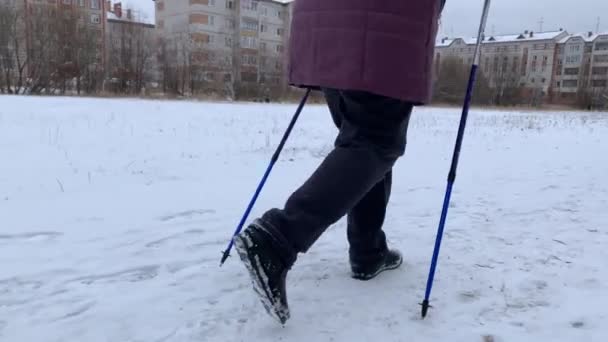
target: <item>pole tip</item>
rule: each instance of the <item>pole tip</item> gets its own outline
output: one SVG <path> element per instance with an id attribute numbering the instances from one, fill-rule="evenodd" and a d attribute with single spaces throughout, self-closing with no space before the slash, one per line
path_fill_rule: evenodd
<path id="1" fill-rule="evenodd" d="M 423 320 L 427 315 L 428 311 L 428 309 L 431 307 L 429 303 L 429 300 L 425 299 L 421 304 L 422 307 L 421 314 Z"/>
<path id="2" fill-rule="evenodd" d="M 223 265 L 227 259 L 230 256 L 229 252 L 230 254 L 229 250 L 227 250 L 223 252 L 223 255 L 220 262 L 220 267 L 223 266 Z"/>

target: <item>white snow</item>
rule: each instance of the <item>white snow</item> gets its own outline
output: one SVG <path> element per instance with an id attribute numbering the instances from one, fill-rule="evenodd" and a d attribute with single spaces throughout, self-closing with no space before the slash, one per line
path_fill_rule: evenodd
<path id="1" fill-rule="evenodd" d="M 344 220 L 330 229 L 307 254 L 301 256 L 287 278 L 292 318 L 284 328 L 268 317 L 252 290 L 242 264 L 235 255 L 220 269 L 218 261 L 296 106 L 280 105 L 2 96 L 0 104 L 0 342 L 109 341 L 480 341 L 488 334 L 496 341 L 604 341 L 608 339 L 608 210 L 608 143 L 608 117 L 607 113 L 471 111 L 442 248 L 429 316 L 424 321 L 418 318 L 459 117 L 459 109 L 417 108 L 411 122 L 406 156 L 396 165 L 393 194 L 385 226 L 390 245 L 403 250 L 407 264 L 366 283 L 349 279 Z M 330 149 L 336 132 L 324 106 L 314 105 L 306 107 L 250 218 L 273 206 L 281 206 L 286 198 L 311 172 Z"/>

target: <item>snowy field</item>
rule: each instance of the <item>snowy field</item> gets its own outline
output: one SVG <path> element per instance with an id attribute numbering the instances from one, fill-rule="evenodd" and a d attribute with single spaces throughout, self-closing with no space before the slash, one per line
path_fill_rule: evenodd
<path id="1" fill-rule="evenodd" d="M 412 118 L 406 155 L 396 165 L 393 194 L 385 227 L 391 245 L 402 250 L 407 263 L 397 271 L 385 273 L 369 283 L 350 280 L 344 220 L 332 227 L 306 255 L 302 255 L 287 278 L 292 318 L 284 328 L 267 316 L 253 293 L 243 267 L 235 256 L 219 269 L 220 256 L 294 110 L 296 105 L 244 104 L 2 96 L 0 104 L 0 342 L 193 341 L 608 341 L 608 114 L 471 111 L 432 299 L 433 308 L 425 321 L 418 318 L 459 117 L 458 109 L 418 108 Z M 325 106 L 307 106 L 251 217 L 272 206 L 281 206 L 289 193 L 305 179 L 331 147 L 335 133 Z"/>

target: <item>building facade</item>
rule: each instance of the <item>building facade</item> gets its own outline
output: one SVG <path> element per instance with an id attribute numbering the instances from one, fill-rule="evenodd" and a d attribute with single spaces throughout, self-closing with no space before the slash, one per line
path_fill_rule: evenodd
<path id="1" fill-rule="evenodd" d="M 482 44 L 480 67 L 484 74 L 490 81 L 490 86 L 496 86 L 503 82 L 515 83 L 519 87 L 538 90 L 543 93 L 547 93 L 549 89 L 555 60 L 554 59 L 557 42 L 568 35 L 566 31 L 539 32 L 524 31 L 524 33 L 512 35 L 498 35 L 486 37 Z M 436 69 L 440 65 L 442 58 L 451 57 L 459 58 L 463 64 L 468 65 L 472 64 L 476 40 L 475 38 L 460 38 L 452 39 L 444 38 L 437 43 L 435 55 Z"/>
<path id="2" fill-rule="evenodd" d="M 552 93 L 555 102 L 566 103 L 573 103 L 587 96 L 590 103 L 608 101 L 608 33 L 598 33 L 588 32 L 568 36 L 558 42 L 556 57 L 558 64 L 553 76 Z"/>
<path id="3" fill-rule="evenodd" d="M 248 97 L 275 97 L 280 96 L 285 87 L 285 49 L 290 21 L 290 4 L 279 1 L 265 0 L 156 0 L 156 25 L 159 38 L 163 40 L 169 55 L 174 53 L 176 60 L 169 64 L 182 65 L 191 71 L 186 73 L 192 86 L 198 84 L 204 90 L 219 90 L 231 97 L 239 96 Z"/>
<path id="4" fill-rule="evenodd" d="M 590 96 L 600 100 L 608 95 L 608 33 L 569 34 L 565 30 L 541 32 L 525 31 L 521 34 L 509 35 L 498 35 L 485 37 L 481 48 L 480 69 L 488 80 L 491 87 L 518 87 L 522 94 L 540 101 L 548 101 L 557 103 L 572 104 L 580 99 L 581 92 L 590 92 Z M 472 64 L 476 40 L 475 38 L 443 38 L 436 43 L 435 60 L 435 70 L 439 73 L 441 62 L 446 58 L 455 58 L 465 65 Z"/>

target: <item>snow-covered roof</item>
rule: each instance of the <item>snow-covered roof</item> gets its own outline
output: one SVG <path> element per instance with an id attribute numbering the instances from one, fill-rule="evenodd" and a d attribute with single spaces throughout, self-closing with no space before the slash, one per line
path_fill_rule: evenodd
<path id="1" fill-rule="evenodd" d="M 487 36 L 485 42 L 514 42 L 525 41 L 548 40 L 557 39 L 561 35 L 565 33 L 565 31 L 549 31 L 545 32 L 526 32 L 518 34 L 496 35 Z"/>
<path id="2" fill-rule="evenodd" d="M 576 38 L 580 38 L 584 40 L 586 42 L 591 42 L 595 41 L 598 37 L 603 36 L 608 36 L 608 32 L 593 33 L 587 32 L 585 33 L 577 33 L 570 35 L 567 36 L 561 39 L 558 43 L 562 44 L 567 42 L 571 39 Z"/>
<path id="3" fill-rule="evenodd" d="M 122 5 L 123 19 L 115 17 L 111 18 L 114 20 L 125 20 L 124 16 L 126 15 L 127 9 L 132 9 L 134 14 L 135 21 L 147 24 L 155 24 L 155 2 L 151 0 L 112 0 L 112 3 L 120 2 Z M 108 18 L 109 20 L 111 12 L 107 12 Z"/>
<path id="4" fill-rule="evenodd" d="M 493 35 L 487 35 L 484 39 L 483 43 L 497 43 L 520 42 L 530 41 L 547 40 L 552 40 L 556 39 L 561 35 L 565 33 L 565 31 L 550 31 L 546 32 L 526 32 L 519 34 Z M 460 38 L 444 38 L 437 41 L 436 46 L 439 47 L 447 47 L 452 45 L 455 41 L 460 40 L 469 45 L 474 45 L 478 42 L 476 37 L 462 37 Z"/>
<path id="5" fill-rule="evenodd" d="M 127 16 L 127 12 L 125 9 L 122 14 L 123 14 L 122 17 L 118 17 L 114 12 L 107 12 L 107 19 L 110 20 L 120 21 L 133 23 L 142 24 L 153 25 L 154 23 L 154 18 L 151 19 L 144 16 L 144 17 L 140 16 L 137 12 L 133 12 L 132 17 L 132 19 L 128 19 Z"/>

